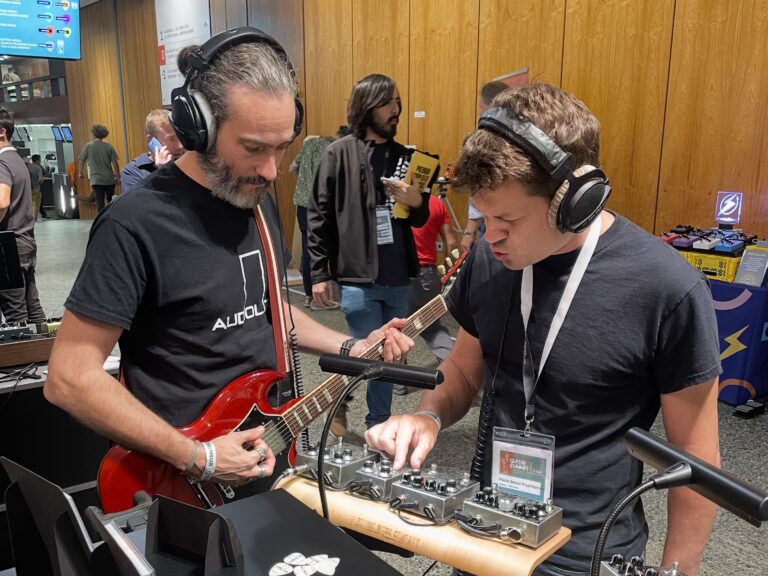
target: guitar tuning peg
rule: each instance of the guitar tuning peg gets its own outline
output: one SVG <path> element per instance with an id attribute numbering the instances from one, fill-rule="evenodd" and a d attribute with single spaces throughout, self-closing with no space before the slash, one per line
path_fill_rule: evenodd
<path id="1" fill-rule="evenodd" d="M 453 262 L 451 258 L 447 257 L 446 256 L 445 261 L 448 268 L 449 268 L 453 266 Z"/>
<path id="2" fill-rule="evenodd" d="M 460 255 L 460 251 L 458 249 L 454 248 L 451 253 L 451 255 L 454 259 L 458 259 Z"/>
<path id="3" fill-rule="evenodd" d="M 438 265 L 437 268 L 438 270 L 441 275 L 445 275 L 446 271 L 446 269 L 444 265 Z"/>

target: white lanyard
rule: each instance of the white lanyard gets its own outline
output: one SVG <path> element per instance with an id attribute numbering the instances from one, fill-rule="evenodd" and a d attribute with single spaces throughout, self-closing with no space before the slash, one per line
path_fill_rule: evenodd
<path id="1" fill-rule="evenodd" d="M 598 217 L 591 225 L 585 242 L 580 251 L 575 264 L 570 274 L 548 332 L 542 352 L 538 370 L 535 374 L 531 374 L 532 370 L 527 334 L 528 323 L 532 307 L 533 277 L 533 266 L 526 266 L 523 270 L 521 288 L 521 300 L 520 307 L 523 320 L 525 339 L 523 365 L 523 379 L 526 402 L 525 414 L 526 426 L 526 432 L 529 433 L 534 417 L 532 401 L 535 389 L 558 334 L 563 324 L 573 299 L 580 284 L 596 248 L 599 239 L 601 226 L 601 217 Z"/>

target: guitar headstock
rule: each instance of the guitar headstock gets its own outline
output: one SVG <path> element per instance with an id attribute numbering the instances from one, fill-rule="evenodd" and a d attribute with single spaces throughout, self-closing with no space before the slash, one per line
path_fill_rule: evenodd
<path id="1" fill-rule="evenodd" d="M 451 257 L 445 257 L 446 265 L 438 265 L 438 270 L 442 276 L 441 283 L 443 287 L 441 292 L 442 296 L 446 296 L 452 287 L 458 274 L 464 259 L 468 253 L 468 250 L 461 254 L 457 248 L 451 251 Z"/>

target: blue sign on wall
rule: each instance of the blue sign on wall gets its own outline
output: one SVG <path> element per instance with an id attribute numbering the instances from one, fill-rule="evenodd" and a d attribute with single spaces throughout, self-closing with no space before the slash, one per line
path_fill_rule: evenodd
<path id="1" fill-rule="evenodd" d="M 4 0 L 0 5 L 0 54 L 28 57 L 71 59 L 80 59 L 80 21 L 79 17 L 80 3 L 67 0 Z"/>

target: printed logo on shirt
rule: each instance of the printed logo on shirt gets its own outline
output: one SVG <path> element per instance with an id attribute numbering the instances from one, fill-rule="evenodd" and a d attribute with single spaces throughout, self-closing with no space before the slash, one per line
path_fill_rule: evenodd
<path id="1" fill-rule="evenodd" d="M 265 281 L 265 271 L 261 250 L 257 250 L 239 255 L 243 286 L 243 303 L 242 308 L 216 320 L 211 331 L 226 330 L 244 325 L 248 321 L 264 314 L 266 310 L 267 300 L 267 293 Z"/>

